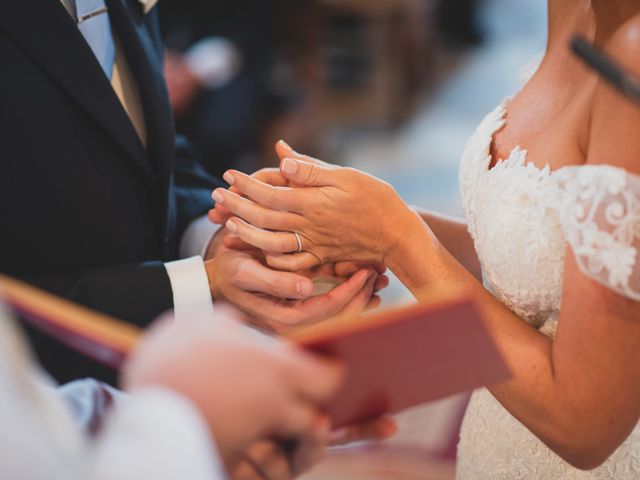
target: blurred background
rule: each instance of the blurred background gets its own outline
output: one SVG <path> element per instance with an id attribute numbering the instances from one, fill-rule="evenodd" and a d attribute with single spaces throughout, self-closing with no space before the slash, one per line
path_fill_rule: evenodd
<path id="1" fill-rule="evenodd" d="M 520 87 L 522 69 L 545 50 L 546 4 L 545 0 L 163 0 L 160 5 L 167 51 L 166 74 L 178 130 L 189 137 L 207 170 L 220 177 L 228 167 L 250 172 L 277 164 L 272 145 L 283 138 L 296 149 L 333 163 L 357 167 L 392 183 L 408 203 L 452 214 L 462 214 L 457 185 L 458 163 L 467 140 L 485 114 Z M 467 399 L 464 395 L 400 415 L 401 434 L 373 458 L 368 450 L 338 452 L 309 479 L 389 478 L 451 478 L 450 460 L 455 457 L 457 433 Z M 384 294 L 385 304 L 410 301 L 409 294 L 396 280 Z"/>

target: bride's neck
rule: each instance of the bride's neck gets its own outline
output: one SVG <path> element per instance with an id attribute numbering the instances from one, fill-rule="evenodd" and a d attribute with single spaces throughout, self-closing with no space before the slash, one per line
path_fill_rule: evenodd
<path id="1" fill-rule="evenodd" d="M 640 12 L 640 2 L 636 0 L 548 0 L 549 25 L 548 38 L 548 48 L 552 48 L 559 43 L 566 44 L 569 37 L 576 33 L 580 33 L 588 37 L 597 45 L 604 46 L 622 24 Z"/>

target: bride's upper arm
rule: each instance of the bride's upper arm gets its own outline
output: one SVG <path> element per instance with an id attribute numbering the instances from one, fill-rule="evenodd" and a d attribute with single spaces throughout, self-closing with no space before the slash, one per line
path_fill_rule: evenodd
<path id="1" fill-rule="evenodd" d="M 610 448 L 610 453 L 625 439 L 637 423 L 640 416 L 640 286 L 640 107 L 600 80 L 593 98 L 587 165 L 562 169 L 557 175 L 565 191 L 560 211 L 561 223 L 568 245 L 565 265 L 563 298 L 553 353 L 557 377 L 572 375 L 564 384 L 566 397 L 582 403 L 577 410 L 584 412 L 585 403 L 592 414 L 591 420 L 600 425 L 598 440 Z M 640 17 L 624 25 L 609 44 L 608 51 L 626 68 L 640 77 Z"/>

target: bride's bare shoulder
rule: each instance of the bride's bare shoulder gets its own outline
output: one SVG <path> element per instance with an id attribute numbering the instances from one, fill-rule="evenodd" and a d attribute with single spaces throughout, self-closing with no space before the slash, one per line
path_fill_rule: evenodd
<path id="1" fill-rule="evenodd" d="M 608 52 L 622 63 L 628 68 L 638 74 L 640 74 L 640 13 L 628 20 L 619 27 L 609 42 L 606 48 Z"/>
<path id="2" fill-rule="evenodd" d="M 634 102 L 600 78 L 593 99 L 591 116 L 587 162 L 591 164 L 609 164 L 623 168 L 634 173 L 640 174 L 640 104 Z M 606 51 L 628 72 L 640 79 L 640 15 L 636 15 L 625 23 L 619 28 L 606 46 Z"/>

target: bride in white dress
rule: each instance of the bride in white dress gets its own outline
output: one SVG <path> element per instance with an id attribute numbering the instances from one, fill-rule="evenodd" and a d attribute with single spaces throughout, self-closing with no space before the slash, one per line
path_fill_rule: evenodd
<path id="1" fill-rule="evenodd" d="M 362 172 L 330 165 L 295 153 L 283 144 L 278 144 L 282 176 L 267 171 L 249 177 L 233 170 L 224 177 L 236 191 L 217 190 L 211 219 L 223 223 L 242 240 L 266 251 L 272 266 L 294 270 L 328 262 L 355 260 L 385 263 L 420 300 L 437 288 L 465 288 L 473 292 L 485 313 L 487 324 L 514 373 L 509 382 L 475 392 L 465 417 L 458 454 L 459 479 L 640 479 L 640 261 L 640 110 L 573 60 L 566 44 L 573 33 L 580 32 L 611 53 L 630 70 L 640 75 L 640 2 L 636 0 L 549 0 L 549 35 L 547 51 L 536 73 L 517 95 L 506 100 L 485 118 L 466 148 L 459 177 L 467 221 L 451 220 L 426 211 L 418 214 L 406 206 L 390 186 Z"/>

